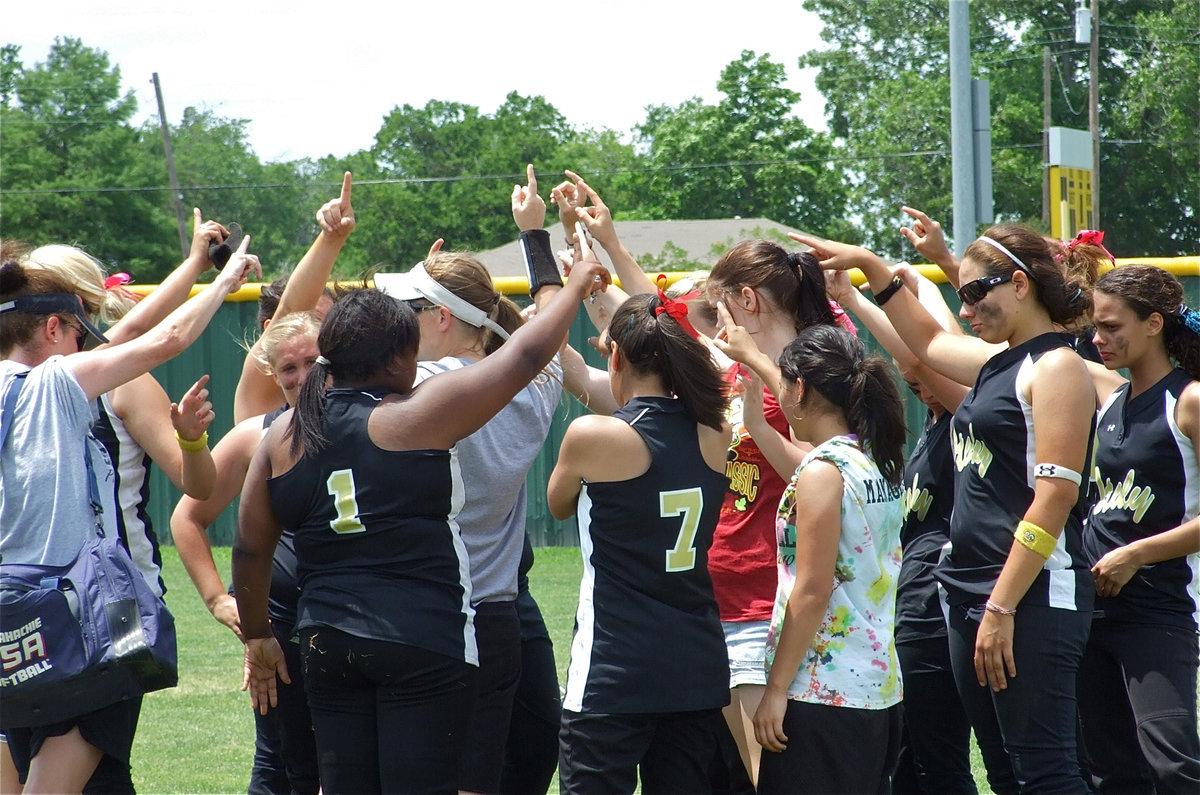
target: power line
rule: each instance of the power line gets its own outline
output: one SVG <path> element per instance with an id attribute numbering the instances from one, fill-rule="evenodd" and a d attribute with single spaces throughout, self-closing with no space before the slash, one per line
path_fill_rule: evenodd
<path id="1" fill-rule="evenodd" d="M 910 152 L 841 155 L 819 158 L 806 158 L 686 164 L 631 168 L 579 170 L 580 175 L 608 175 L 758 167 L 774 165 L 798 165 L 816 163 L 857 162 L 876 160 L 893 160 L 923 157 L 949 156 L 949 149 L 930 149 Z M 406 184 L 440 184 L 476 181 L 504 181 L 509 183 L 526 177 L 523 173 L 506 174 L 368 179 L 355 180 L 355 186 Z M 11 189 L 0 189 L 0 195 L 38 195 L 61 194 L 150 192 L 171 191 L 170 186 L 130 186 L 122 187 Z M 183 186 L 180 191 L 261 190 L 303 189 L 337 187 L 341 182 L 321 182 L 297 183 L 262 183 Z M 1138 139 L 1102 140 L 1102 145 L 1111 146 L 1154 145 L 1159 146 L 1190 146 L 1200 144 L 1200 140 Z M 1042 148 L 1042 142 L 1014 144 L 993 147 L 993 151 L 1001 151 Z"/>

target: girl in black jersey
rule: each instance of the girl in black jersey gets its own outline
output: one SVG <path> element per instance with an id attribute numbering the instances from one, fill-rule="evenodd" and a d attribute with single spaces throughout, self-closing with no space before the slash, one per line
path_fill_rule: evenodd
<path id="1" fill-rule="evenodd" d="M 1095 392 L 1084 363 L 1055 325 L 1069 325 L 1090 308 L 1090 292 L 1078 283 L 1065 283 L 1064 271 L 1041 236 L 1026 227 L 1005 225 L 993 227 L 966 249 L 960 270 L 961 315 L 986 342 L 1006 343 L 1008 349 L 987 359 L 976 343 L 944 331 L 898 283 L 884 261 L 862 248 L 800 236 L 795 238 L 814 247 L 828 269 L 861 268 L 894 327 L 914 354 L 945 376 L 974 385 L 954 415 L 951 440 L 955 461 L 955 500 L 950 526 L 951 551 L 935 573 L 948 592 L 950 646 L 955 678 L 996 792 L 1035 791 L 1086 792 L 1078 761 L 1075 687 L 1077 670 L 1089 628 L 1094 589 L 1082 548 L 1081 524 L 1087 508 L 1081 473 L 1086 471 L 1095 411 Z"/>
<path id="2" fill-rule="evenodd" d="M 1099 417 L 1094 475 L 1099 494 L 1084 530 L 1084 544 L 1097 583 L 1096 613 L 1080 673 L 1079 697 L 1084 741 L 1100 791 L 1200 792 L 1200 738 L 1197 733 L 1197 672 L 1200 662 L 1196 633 L 1200 582 L 1200 381 L 1200 315 L 1183 305 L 1183 288 L 1171 274 L 1153 266 L 1129 265 L 1113 269 L 1097 282 L 1094 295 L 1095 342 L 1107 368 L 1127 368 L 1131 379 L 1107 400 Z"/>
<path id="3" fill-rule="evenodd" d="M 374 289 L 359 290 L 337 298 L 317 339 L 321 354 L 303 385 L 297 407 L 274 423 L 252 461 L 243 491 L 232 571 L 246 649 L 245 685 L 255 706 L 264 711 L 276 703 L 276 675 L 289 682 L 288 668 L 266 617 L 271 561 L 283 525 L 294 529 L 301 589 L 298 621 L 305 685 L 316 733 L 322 788 L 328 792 L 455 791 L 477 660 L 468 564 L 454 518 L 462 499 L 462 483 L 452 450 L 457 441 L 479 429 L 542 369 L 560 347 L 580 302 L 608 272 L 593 260 L 579 264 L 566 288 L 494 353 L 473 366 L 435 375 L 413 388 L 419 339 L 414 309 Z"/>
<path id="4" fill-rule="evenodd" d="M 687 307 L 661 294 L 631 297 L 613 316 L 605 337 L 612 393 L 620 407 L 612 416 L 589 415 L 575 420 L 566 431 L 547 493 L 549 508 L 559 520 L 578 513 L 585 567 L 563 708 L 559 768 L 562 792 L 634 792 L 640 767 L 642 792 L 697 792 L 706 790 L 721 708 L 728 704 L 728 660 L 706 559 L 726 485 L 724 467 L 730 431 L 724 419 L 727 398 L 721 377 L 706 347 L 685 330 Z"/>

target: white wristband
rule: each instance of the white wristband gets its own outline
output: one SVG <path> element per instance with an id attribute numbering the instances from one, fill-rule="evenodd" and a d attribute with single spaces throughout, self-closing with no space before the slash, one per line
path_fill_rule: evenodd
<path id="1" fill-rule="evenodd" d="M 1066 480 L 1071 482 L 1078 486 L 1082 485 L 1082 478 L 1081 474 L 1063 466 L 1049 463 L 1036 463 L 1034 470 L 1034 476 L 1040 478 L 1057 478 Z"/>

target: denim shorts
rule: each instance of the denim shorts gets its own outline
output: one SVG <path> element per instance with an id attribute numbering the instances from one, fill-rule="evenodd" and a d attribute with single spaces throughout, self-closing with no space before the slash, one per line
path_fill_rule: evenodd
<path id="1" fill-rule="evenodd" d="M 721 622 L 729 657 L 731 689 L 743 685 L 766 685 L 765 659 L 765 646 L 770 622 L 765 620 L 746 622 Z"/>

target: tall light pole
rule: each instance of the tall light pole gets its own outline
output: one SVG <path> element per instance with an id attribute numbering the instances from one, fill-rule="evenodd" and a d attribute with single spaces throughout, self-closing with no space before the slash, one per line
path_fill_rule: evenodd
<path id="1" fill-rule="evenodd" d="M 1100 157 L 1098 116 L 1099 48 L 1098 38 L 1099 18 L 1099 0 L 1090 0 L 1090 8 L 1087 0 L 1077 0 L 1075 19 L 1075 41 L 1079 44 L 1089 44 L 1089 130 L 1092 146 L 1092 172 L 1091 177 L 1092 213 L 1091 224 L 1092 228 L 1098 228 L 1100 224 Z"/>

